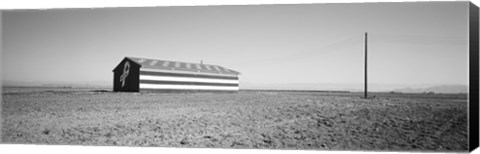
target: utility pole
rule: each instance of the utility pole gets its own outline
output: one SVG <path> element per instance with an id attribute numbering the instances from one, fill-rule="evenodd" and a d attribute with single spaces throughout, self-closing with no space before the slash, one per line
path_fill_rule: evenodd
<path id="1" fill-rule="evenodd" d="M 364 68 L 365 66 L 364 71 L 365 71 L 364 74 L 365 75 L 364 78 L 364 98 L 367 99 L 367 81 L 368 83 L 367 78 L 367 41 L 368 35 L 366 31 L 365 34 L 365 43 L 364 47 L 366 48 L 364 50 L 365 54 L 364 52 L 365 57 L 363 58 L 365 58 L 364 63 L 365 61 Z"/>

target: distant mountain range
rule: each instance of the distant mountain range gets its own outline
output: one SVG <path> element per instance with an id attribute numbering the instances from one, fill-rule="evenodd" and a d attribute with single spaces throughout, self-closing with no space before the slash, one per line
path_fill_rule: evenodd
<path id="1" fill-rule="evenodd" d="M 425 93 L 429 92 L 440 93 L 468 93 L 468 86 L 462 85 L 442 85 L 440 86 L 434 86 L 426 88 L 403 88 L 391 90 L 395 92 L 410 93 Z"/>
<path id="2" fill-rule="evenodd" d="M 244 82 L 240 83 L 240 89 L 260 89 L 283 90 L 326 90 L 358 92 L 363 91 L 363 84 L 347 84 L 325 83 L 277 83 L 273 84 L 261 83 L 253 83 Z M 369 84 L 369 91 L 374 92 L 392 92 L 411 93 L 425 93 L 429 92 L 438 93 L 468 93 L 468 86 L 464 85 L 418 85 L 396 84 Z"/>
<path id="3" fill-rule="evenodd" d="M 65 87 L 72 88 L 111 88 L 111 82 L 107 81 L 95 81 L 81 82 L 61 81 L 57 82 L 49 81 L 15 81 L 3 80 L 2 82 L 2 86 L 9 87 L 18 87 L 16 86 L 25 87 L 58 87 L 67 88 Z"/>

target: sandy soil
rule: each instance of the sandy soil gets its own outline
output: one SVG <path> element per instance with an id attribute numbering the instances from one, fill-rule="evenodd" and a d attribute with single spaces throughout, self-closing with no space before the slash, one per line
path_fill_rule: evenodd
<path id="1" fill-rule="evenodd" d="M 87 90 L 4 88 L 2 95 L 2 143 L 46 144 L 105 145 L 183 147 L 248 148 L 355 150 L 429 151 L 466 151 L 468 147 L 467 112 L 467 102 L 466 95 L 425 95 L 379 94 L 375 98 L 364 100 L 357 94 L 342 94 L 303 92 L 242 92 L 230 94 L 199 93 L 179 94 L 91 92 Z"/>

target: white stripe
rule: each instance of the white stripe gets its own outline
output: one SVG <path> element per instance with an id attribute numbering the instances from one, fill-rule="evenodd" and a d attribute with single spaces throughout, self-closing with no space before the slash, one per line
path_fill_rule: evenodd
<path id="1" fill-rule="evenodd" d="M 207 69 L 208 70 L 212 70 L 209 65 L 205 65 Z"/>
<path id="2" fill-rule="evenodd" d="M 171 89 L 184 90 L 182 89 L 189 90 L 229 90 L 234 91 L 239 90 L 239 87 L 233 87 L 215 86 L 210 86 L 192 85 L 171 85 L 153 84 L 146 84 L 140 83 L 140 89 Z"/>
<path id="3" fill-rule="evenodd" d="M 234 84 L 238 84 L 239 82 L 238 80 L 234 80 L 216 79 L 199 78 L 181 77 L 176 77 L 160 76 L 142 75 L 140 75 L 140 80 L 147 80 L 166 81 L 171 81 L 190 82 L 195 82 L 214 83 L 223 83 Z"/>
<path id="4" fill-rule="evenodd" d="M 169 62 L 167 61 L 165 61 L 162 66 L 164 66 L 164 67 L 168 66 Z"/>
<path id="5" fill-rule="evenodd" d="M 154 66 L 158 61 L 155 60 L 151 62 L 150 65 Z"/>
<path id="6" fill-rule="evenodd" d="M 215 65 L 216 66 L 212 66 L 216 69 L 214 70 L 221 71 L 222 71 L 219 67 Z"/>
<path id="7" fill-rule="evenodd" d="M 179 73 L 186 74 L 201 75 L 205 75 L 220 76 L 233 77 L 237 77 L 237 75 L 231 74 L 227 74 L 211 73 L 198 72 L 191 70 L 193 71 L 186 71 L 174 70 L 158 69 L 145 68 L 141 68 L 140 71 L 158 72 L 169 73 Z"/>

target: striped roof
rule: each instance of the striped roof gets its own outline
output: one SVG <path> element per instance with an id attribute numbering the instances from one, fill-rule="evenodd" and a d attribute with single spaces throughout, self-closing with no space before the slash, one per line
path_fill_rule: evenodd
<path id="1" fill-rule="evenodd" d="M 215 73 L 222 74 L 233 74 L 237 75 L 241 73 L 238 72 L 221 66 L 215 65 L 206 64 L 194 63 L 188 63 L 184 62 L 172 61 L 153 59 L 144 58 L 132 57 L 126 57 L 126 58 L 135 62 L 140 65 L 143 68 L 161 69 L 174 70 L 188 71 L 201 72 Z"/>

